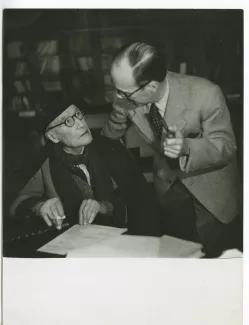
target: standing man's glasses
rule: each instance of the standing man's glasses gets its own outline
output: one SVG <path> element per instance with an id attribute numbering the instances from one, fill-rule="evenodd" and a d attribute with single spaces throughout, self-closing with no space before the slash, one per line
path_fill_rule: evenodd
<path id="1" fill-rule="evenodd" d="M 133 95 L 140 90 L 147 86 L 151 81 L 151 80 L 142 85 L 134 91 L 130 93 L 126 92 L 123 91 L 116 88 L 117 94 L 128 100 L 130 100 L 131 96 Z"/>

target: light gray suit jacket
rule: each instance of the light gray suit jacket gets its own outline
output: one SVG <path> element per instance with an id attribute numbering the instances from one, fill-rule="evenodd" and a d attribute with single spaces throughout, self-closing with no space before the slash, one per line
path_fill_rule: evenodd
<path id="1" fill-rule="evenodd" d="M 133 122 L 142 136 L 155 151 L 153 173 L 153 180 L 159 201 L 163 202 L 165 194 L 177 176 L 197 199 L 215 216 L 224 223 L 230 222 L 239 212 L 241 205 L 240 185 L 236 159 L 236 145 L 229 114 L 224 97 L 219 87 L 207 80 L 202 78 L 168 72 L 169 95 L 164 118 L 168 125 L 176 125 L 181 131 L 188 144 L 189 152 L 188 158 L 182 156 L 179 160 L 180 169 L 176 171 L 171 170 L 161 149 L 161 144 L 156 139 L 147 118 L 148 105 L 135 108 L 127 100 L 117 98 L 114 102 L 114 108 L 107 123 L 101 133 L 110 138 L 116 139 L 123 136 L 128 126 L 128 118 Z M 162 139 L 166 138 L 164 133 Z"/>

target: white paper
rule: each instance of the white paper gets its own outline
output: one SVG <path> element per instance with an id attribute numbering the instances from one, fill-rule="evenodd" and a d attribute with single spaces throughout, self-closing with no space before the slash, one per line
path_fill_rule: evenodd
<path id="1" fill-rule="evenodd" d="M 110 239 L 89 247 L 70 251 L 67 257 L 158 257 L 160 243 L 160 239 L 155 237 L 139 236 L 123 235 L 121 236 L 117 236 Z"/>
<path id="2" fill-rule="evenodd" d="M 99 242 L 107 239 L 113 236 L 117 236 L 126 231 L 126 229 L 123 229 L 110 227 L 95 225 L 90 225 L 86 227 L 78 225 L 74 225 L 74 226 L 42 247 L 38 251 L 51 253 L 62 254 L 67 254 L 71 250 L 86 247 Z"/>
<path id="3" fill-rule="evenodd" d="M 193 242 L 180 239 L 165 235 L 161 237 L 160 244 L 159 257 L 176 258 L 174 257 L 180 258 L 178 257 L 195 258 L 201 257 L 204 255 L 201 250 L 202 249 L 202 245 L 198 243 Z"/>
<path id="4" fill-rule="evenodd" d="M 226 251 L 222 253 L 222 255 L 218 258 L 241 258 L 243 257 L 243 253 L 241 252 L 237 249 L 230 249 Z"/>
<path id="5" fill-rule="evenodd" d="M 147 257 L 160 257 L 177 258 L 181 257 L 192 258 L 199 258 L 204 255 L 201 250 L 202 246 L 200 244 L 191 242 L 168 236 L 164 236 L 160 238 L 155 237 L 122 235 L 114 237 L 91 246 L 69 251 L 67 257 L 71 258 L 76 257 L 136 257 L 140 258 Z"/>

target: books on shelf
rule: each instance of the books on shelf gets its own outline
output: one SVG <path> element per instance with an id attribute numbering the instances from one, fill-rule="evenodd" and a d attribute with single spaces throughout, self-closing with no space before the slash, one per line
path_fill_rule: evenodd
<path id="1" fill-rule="evenodd" d="M 31 85 L 29 80 L 25 80 L 26 89 L 30 92 L 31 92 Z"/>
<path id="2" fill-rule="evenodd" d="M 40 73 L 41 75 L 48 74 L 58 74 L 60 70 L 60 61 L 59 56 L 52 56 L 50 57 L 45 57 L 41 58 L 40 63 Z"/>
<path id="3" fill-rule="evenodd" d="M 27 96 L 14 96 L 12 99 L 12 103 L 11 110 L 15 112 L 26 111 L 32 110 L 31 109 L 31 105 L 29 100 Z"/>
<path id="4" fill-rule="evenodd" d="M 43 83 L 44 85 L 45 90 L 49 92 L 49 91 L 53 92 L 51 91 L 61 91 L 62 89 L 61 82 L 59 81 L 46 81 Z"/>
<path id="5" fill-rule="evenodd" d="M 18 93 L 20 94 L 24 93 L 29 92 L 31 91 L 31 87 L 30 82 L 29 80 L 25 80 L 21 81 L 22 80 L 16 80 L 15 82 L 14 80 L 14 85 Z"/>
<path id="6" fill-rule="evenodd" d="M 105 50 L 117 50 L 121 48 L 124 44 L 124 39 L 122 37 L 114 36 L 104 36 L 106 37 L 102 37 L 101 41 L 102 45 L 102 49 Z"/>
<path id="7" fill-rule="evenodd" d="M 17 80 L 15 81 L 14 82 L 15 87 L 17 91 L 17 92 L 21 94 L 21 93 L 25 93 L 26 91 L 26 89 L 22 81 Z"/>
<path id="8" fill-rule="evenodd" d="M 107 54 L 102 54 L 102 68 L 104 72 L 106 72 L 110 71 L 111 66 L 112 62 L 112 56 Z"/>
<path id="9" fill-rule="evenodd" d="M 112 83 L 111 76 L 109 74 L 105 74 L 104 77 L 104 84 L 107 86 L 112 86 L 113 84 Z"/>
<path id="10" fill-rule="evenodd" d="M 78 57 L 77 59 L 81 70 L 86 71 L 92 70 L 93 68 L 93 58 L 89 56 L 88 57 L 84 57 L 84 56 L 82 57 Z"/>
<path id="11" fill-rule="evenodd" d="M 7 44 L 7 54 L 9 59 L 16 59 L 21 58 L 23 57 L 25 53 L 24 52 L 24 46 L 23 42 L 19 41 L 15 41 L 17 42 L 12 42 Z"/>
<path id="12" fill-rule="evenodd" d="M 32 110 L 28 110 L 30 111 L 21 111 L 18 113 L 19 117 L 34 117 L 36 115 L 36 111 Z"/>
<path id="13" fill-rule="evenodd" d="M 24 106 L 27 110 L 30 110 L 31 108 L 29 101 L 27 97 L 28 96 L 24 96 L 22 99 Z"/>
<path id="14" fill-rule="evenodd" d="M 56 40 L 46 40 L 48 41 L 43 41 L 38 43 L 37 46 L 37 51 L 40 56 L 49 55 L 53 55 L 57 54 L 58 50 L 58 41 Z"/>
<path id="15" fill-rule="evenodd" d="M 89 33 L 85 33 L 83 32 L 80 34 L 69 35 L 69 46 L 71 51 L 75 54 L 80 54 L 89 55 L 91 52 L 90 39 Z"/>
<path id="16" fill-rule="evenodd" d="M 27 62 L 19 62 L 21 61 L 17 62 L 15 70 L 15 77 L 22 77 L 29 74 L 29 68 Z"/>

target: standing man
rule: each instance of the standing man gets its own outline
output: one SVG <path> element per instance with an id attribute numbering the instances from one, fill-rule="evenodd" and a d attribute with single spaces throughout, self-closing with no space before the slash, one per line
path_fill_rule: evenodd
<path id="1" fill-rule="evenodd" d="M 141 135 L 154 150 L 153 180 L 158 199 L 164 208 L 166 224 L 165 231 L 176 236 L 202 243 L 207 252 L 222 249 L 224 235 L 227 233 L 228 224 L 233 221 L 240 211 L 240 189 L 236 161 L 236 146 L 228 109 L 223 95 L 219 87 L 209 81 L 202 78 L 175 73 L 167 71 L 167 63 L 164 55 L 151 45 L 137 42 L 121 50 L 114 59 L 111 70 L 112 79 L 115 86 L 117 95 L 114 101 L 114 108 L 107 123 L 102 132 L 104 136 L 114 139 L 122 137 L 128 128 L 128 120 L 132 121 Z M 187 216 L 183 207 L 187 200 L 193 211 Z"/>

